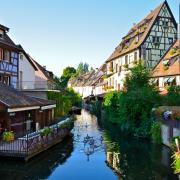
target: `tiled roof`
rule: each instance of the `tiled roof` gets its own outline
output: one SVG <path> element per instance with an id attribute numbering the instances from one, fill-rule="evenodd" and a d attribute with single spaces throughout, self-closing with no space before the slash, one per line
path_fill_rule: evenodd
<path id="1" fill-rule="evenodd" d="M 16 90 L 15 89 L 8 86 L 2 83 L 0 83 L 0 102 L 6 106 L 10 108 L 17 108 L 26 107 L 39 106 L 43 106 L 55 104 L 53 101 L 46 100 L 32 97 L 25 95 L 21 92 Z"/>
<path id="2" fill-rule="evenodd" d="M 177 40 L 168 51 L 153 70 L 152 75 L 152 77 L 159 77 L 168 76 L 177 75 L 179 74 L 180 76 L 180 70 L 179 53 L 179 41 Z M 166 69 L 166 65 L 168 62 L 168 64 Z"/>
<path id="3" fill-rule="evenodd" d="M 34 64 L 37 69 L 38 72 L 39 70 L 39 73 L 38 74 L 45 77 L 48 81 L 53 81 L 53 73 L 52 72 L 47 70 L 43 67 L 35 60 L 28 54 L 29 58 L 33 64 Z"/>
<path id="4" fill-rule="evenodd" d="M 106 62 L 108 62 L 117 58 L 138 48 L 141 46 L 141 45 L 145 40 L 153 25 L 161 9 L 165 3 L 167 4 L 166 0 L 165 2 L 161 4 L 149 14 L 141 21 L 137 24 L 133 26 L 125 37 L 124 36 L 120 44 L 116 47 L 114 51 L 111 55 L 107 60 Z M 139 35 L 138 41 L 136 40 L 136 36 Z"/>
<path id="5" fill-rule="evenodd" d="M 1 28 L 4 32 L 4 34 L 3 38 L 0 38 L 0 45 L 1 45 L 13 48 L 17 50 L 18 50 L 22 49 L 18 47 L 11 39 L 7 34 L 7 33 L 9 30 L 10 29 L 2 25 L 0 25 L 0 30 Z"/>

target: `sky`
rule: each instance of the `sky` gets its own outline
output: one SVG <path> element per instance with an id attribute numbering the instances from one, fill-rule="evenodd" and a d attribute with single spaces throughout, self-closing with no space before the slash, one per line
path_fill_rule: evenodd
<path id="1" fill-rule="evenodd" d="M 0 0 L 1 4 L 1 8 L 0 23 L 10 28 L 9 36 L 10 36 L 16 44 L 21 44 L 26 51 L 28 53 L 42 65 L 47 67 L 47 69 L 53 71 L 55 75 L 60 76 L 64 68 L 68 66 L 72 66 L 76 68 L 81 61 L 86 62 L 91 66 L 95 68 L 100 66 L 110 56 L 114 49 L 120 42 L 122 37 L 125 36 L 134 23 L 137 23 L 141 20 L 152 10 L 161 3 L 164 1 L 160 0 L 27 0 Z M 167 0 L 176 19 L 178 22 L 179 13 L 178 4 L 179 0 Z"/>

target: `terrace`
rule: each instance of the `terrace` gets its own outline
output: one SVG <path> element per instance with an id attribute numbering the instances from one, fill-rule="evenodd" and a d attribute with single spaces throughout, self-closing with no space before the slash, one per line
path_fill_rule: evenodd
<path id="1" fill-rule="evenodd" d="M 70 135 L 70 132 L 73 126 L 73 120 L 70 118 L 68 118 L 64 120 L 43 129 L 34 132 L 28 133 L 23 136 L 17 137 L 15 139 L 9 136 L 4 136 L 2 140 L 0 142 L 0 156 L 11 157 L 17 157 L 22 158 L 26 161 L 38 154 L 46 150 L 62 141 L 66 136 Z"/>

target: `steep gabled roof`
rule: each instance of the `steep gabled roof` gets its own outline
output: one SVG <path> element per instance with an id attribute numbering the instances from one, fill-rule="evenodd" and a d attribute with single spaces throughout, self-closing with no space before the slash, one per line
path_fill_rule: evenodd
<path id="1" fill-rule="evenodd" d="M 170 12 L 173 18 L 174 22 L 176 22 L 167 2 L 165 1 L 161 4 L 147 15 L 144 19 L 137 24 L 133 26 L 125 37 L 124 36 L 120 44 L 116 47 L 114 51 L 111 55 L 107 60 L 106 62 L 112 61 L 113 60 L 134 50 L 139 48 L 144 42 L 148 36 L 149 32 L 150 34 L 151 29 L 154 24 L 161 9 L 164 5 L 166 5 Z M 139 36 L 138 42 L 136 39 L 137 33 Z"/>
<path id="2" fill-rule="evenodd" d="M 37 71 L 42 72 L 39 74 L 41 74 L 49 81 L 53 81 L 53 73 L 52 72 L 47 70 L 43 67 L 35 60 L 28 54 L 29 58 L 34 65 L 36 67 Z"/>
<path id="3" fill-rule="evenodd" d="M 180 70 L 179 53 L 179 41 L 177 40 L 171 47 L 160 61 L 155 67 L 153 70 L 152 75 L 152 77 L 162 77 L 167 76 L 180 75 Z M 168 63 L 168 68 L 166 68 L 166 64 Z"/>
<path id="4" fill-rule="evenodd" d="M 31 64 L 35 71 L 37 71 L 38 70 L 34 63 L 32 61 L 30 57 L 26 52 L 21 45 L 17 45 L 19 46 L 20 49 L 21 47 L 21 51 L 24 55 L 30 64 Z"/>
<path id="5" fill-rule="evenodd" d="M 13 48 L 15 50 L 19 51 L 21 48 L 15 44 L 7 34 L 7 33 L 9 30 L 9 28 L 5 26 L 0 24 L 0 30 L 1 28 L 4 32 L 3 38 L 0 38 L 0 46 Z"/>

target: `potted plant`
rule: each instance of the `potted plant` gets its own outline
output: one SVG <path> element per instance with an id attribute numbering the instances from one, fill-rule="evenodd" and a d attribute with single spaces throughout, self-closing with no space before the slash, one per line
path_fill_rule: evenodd
<path id="1" fill-rule="evenodd" d="M 178 49 L 179 48 L 175 47 L 171 49 L 169 53 L 171 54 L 169 55 L 174 55 L 177 51 Z"/>
<path id="2" fill-rule="evenodd" d="M 9 141 L 13 141 L 14 139 L 14 135 L 13 131 L 5 131 L 2 136 L 3 136 L 3 140 L 9 142 Z"/>
<path id="3" fill-rule="evenodd" d="M 45 127 L 41 132 L 41 136 L 43 136 L 47 137 L 52 131 L 53 130 L 49 127 Z"/>

